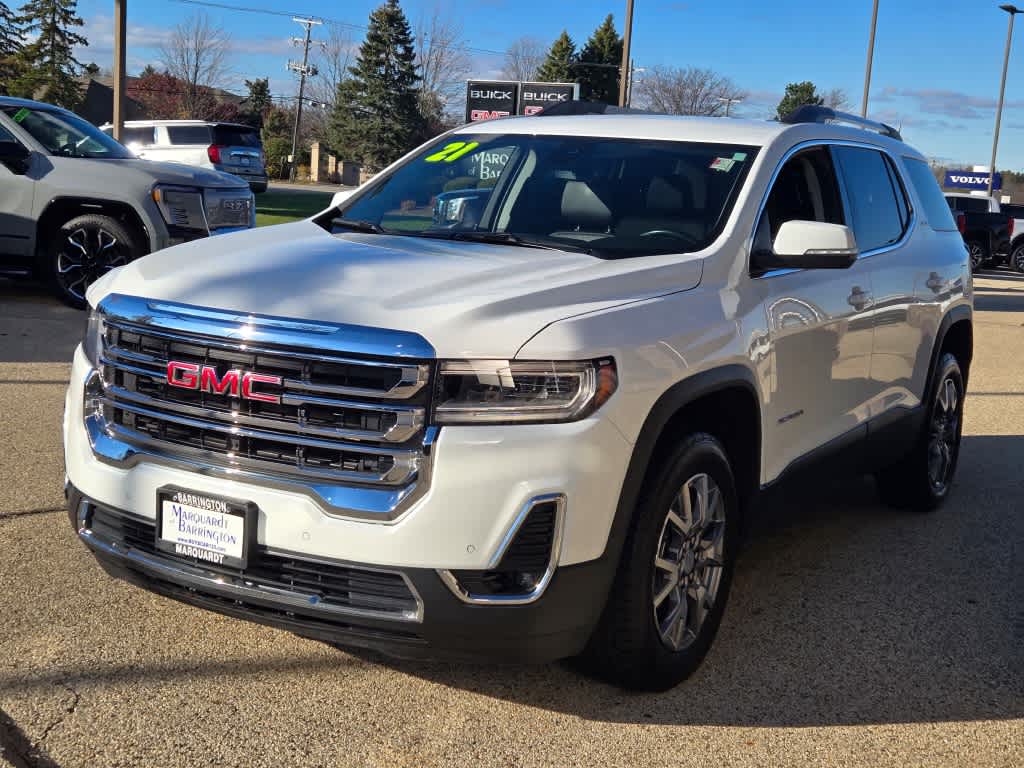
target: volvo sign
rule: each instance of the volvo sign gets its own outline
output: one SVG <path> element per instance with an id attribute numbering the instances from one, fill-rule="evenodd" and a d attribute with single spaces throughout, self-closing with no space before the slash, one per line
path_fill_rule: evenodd
<path id="1" fill-rule="evenodd" d="M 961 170 L 954 170 L 945 172 L 943 187 L 950 188 L 988 191 L 989 173 Z M 1002 188 L 1002 178 L 1000 173 L 994 173 L 992 190 L 998 190 Z"/>

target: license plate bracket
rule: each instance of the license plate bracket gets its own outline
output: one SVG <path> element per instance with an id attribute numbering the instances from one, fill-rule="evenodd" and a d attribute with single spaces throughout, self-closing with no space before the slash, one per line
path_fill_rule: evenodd
<path id="1" fill-rule="evenodd" d="M 198 565 L 217 565 L 241 569 L 245 569 L 255 541 L 258 518 L 258 507 L 255 503 L 199 492 L 176 486 L 165 486 L 157 490 L 155 545 L 159 551 Z"/>

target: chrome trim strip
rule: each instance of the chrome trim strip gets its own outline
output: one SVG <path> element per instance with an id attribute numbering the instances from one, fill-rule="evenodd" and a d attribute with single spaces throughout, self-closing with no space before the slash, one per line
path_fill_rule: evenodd
<path id="1" fill-rule="evenodd" d="M 751 233 L 746 245 L 747 255 L 747 273 L 750 274 L 750 260 L 757 228 L 772 189 L 783 166 L 796 153 L 815 146 L 848 146 L 874 150 L 886 155 L 889 159 L 903 187 L 903 195 L 910 212 L 910 219 L 901 239 L 896 243 L 859 253 L 857 260 L 868 258 L 888 252 L 904 246 L 912 235 L 917 225 L 917 211 L 906 190 L 910 188 L 903 174 L 902 168 L 896 157 L 885 147 L 876 144 L 840 139 L 813 139 L 796 144 L 787 151 L 776 165 L 759 205 Z M 767 279 L 804 271 L 804 268 L 776 268 L 755 276 L 750 279 Z M 842 186 L 837 170 L 837 181 L 841 183 L 839 191 L 845 214 L 850 216 L 847 193 Z"/>
<path id="2" fill-rule="evenodd" d="M 567 498 L 563 493 L 551 493 L 533 497 L 524 504 L 484 570 L 491 570 L 498 565 L 512 543 L 519 530 L 534 507 L 546 503 L 555 502 L 555 521 L 549 562 L 544 574 L 533 590 L 528 593 L 517 595 L 475 595 L 464 589 L 453 572 L 446 569 L 440 569 L 436 572 L 449 590 L 464 603 L 478 605 L 523 605 L 535 602 L 543 595 L 552 579 L 558 564 L 562 544 Z"/>
<path id="3" fill-rule="evenodd" d="M 422 623 L 424 608 L 422 598 L 409 578 L 402 572 L 337 563 L 357 570 L 362 570 L 400 575 L 417 603 L 417 612 L 391 612 L 334 605 L 320 602 L 317 594 L 259 584 L 245 577 L 232 577 L 224 574 L 206 571 L 199 567 L 176 563 L 144 553 L 100 537 L 88 527 L 88 509 L 93 502 L 83 498 L 77 512 L 79 537 L 90 549 L 141 569 L 148 573 L 167 579 L 173 583 L 230 599 L 251 600 L 275 607 L 299 608 L 306 612 L 397 621 Z"/>
<path id="4" fill-rule="evenodd" d="M 121 320 L 141 327 L 232 340 L 250 349 L 252 344 L 268 343 L 289 347 L 309 347 L 311 333 L 318 334 L 314 347 L 327 351 L 388 357 L 431 359 L 437 357 L 433 348 L 422 336 L 414 333 L 370 327 L 312 321 L 211 308 L 114 294 L 110 294 L 101 301 L 97 309 L 106 319 Z"/>
<path id="5" fill-rule="evenodd" d="M 424 421 L 424 408 L 403 406 L 401 410 L 374 405 L 315 398 L 283 396 L 282 403 L 293 406 L 299 403 L 320 404 L 352 410 L 364 410 L 382 413 L 396 413 L 396 423 L 383 432 L 379 432 L 311 425 L 302 418 L 297 421 L 286 419 L 255 416 L 229 410 L 217 409 L 158 399 L 116 386 L 108 384 L 106 390 L 110 404 L 116 408 L 124 401 L 169 412 L 189 415 L 194 417 L 221 421 L 231 426 L 238 425 L 256 427 L 287 433 L 281 437 L 287 441 L 292 434 L 317 436 L 330 439 L 396 443 L 403 443 L 410 439 L 422 428 Z"/>

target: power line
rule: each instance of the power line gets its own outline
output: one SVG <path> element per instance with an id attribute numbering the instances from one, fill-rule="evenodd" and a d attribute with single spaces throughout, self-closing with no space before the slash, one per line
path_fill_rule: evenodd
<path id="1" fill-rule="evenodd" d="M 293 17 L 297 14 L 288 12 L 249 6 L 243 6 L 217 2 L 210 0 L 170 0 L 175 3 L 217 8 L 233 11 L 269 15 L 283 17 Z M 310 15 L 309 18 L 315 18 L 328 25 L 364 32 L 368 30 L 366 26 L 320 16 L 314 16 Z M 505 52 L 488 49 L 466 46 L 467 51 L 489 55 L 504 56 Z"/>

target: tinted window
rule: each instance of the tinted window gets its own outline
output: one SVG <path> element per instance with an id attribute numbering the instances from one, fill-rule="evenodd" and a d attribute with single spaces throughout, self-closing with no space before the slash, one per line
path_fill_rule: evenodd
<path id="1" fill-rule="evenodd" d="M 923 161 L 917 159 L 904 157 L 903 161 L 913 187 L 920 201 L 924 216 L 932 230 L 949 231 L 956 229 L 956 225 L 946 200 L 953 200 L 945 198 L 929 166 Z"/>
<path id="2" fill-rule="evenodd" d="M 975 197 L 958 198 L 958 210 L 974 213 L 985 213 L 989 211 L 989 200 Z"/>
<path id="3" fill-rule="evenodd" d="M 0 123 L 0 141 L 7 142 L 15 142 L 17 141 L 13 135 Z"/>
<path id="4" fill-rule="evenodd" d="M 1014 218 L 1024 218 L 1024 205 L 1010 204 L 1003 204 L 1001 207 L 1001 211 Z"/>
<path id="5" fill-rule="evenodd" d="M 135 157 L 130 151 L 94 126 L 76 115 L 58 109 L 44 109 L 33 107 L 5 106 L 0 109 L 53 155 L 97 159 L 129 159 Z"/>
<path id="6" fill-rule="evenodd" d="M 209 126 L 169 126 L 167 129 L 170 142 L 176 145 L 206 145 L 211 143 L 210 130 Z"/>
<path id="7" fill-rule="evenodd" d="M 856 147 L 836 146 L 834 150 L 842 170 L 844 183 L 851 212 L 853 228 L 858 247 L 861 252 L 869 251 L 895 243 L 901 238 L 905 229 L 905 221 L 900 209 L 902 191 L 894 188 L 893 179 L 886 160 L 879 151 Z"/>
<path id="8" fill-rule="evenodd" d="M 257 148 L 261 146 L 260 138 L 258 133 L 255 129 L 238 126 L 231 126 L 221 125 L 214 127 L 214 143 L 223 146 L 239 146 Z"/>
<path id="9" fill-rule="evenodd" d="M 507 234 L 534 244 L 580 249 L 607 258 L 696 251 L 708 245 L 721 230 L 756 152 L 748 146 L 567 136 L 472 134 L 448 135 L 424 150 L 341 209 L 344 218 L 369 222 L 393 233 L 460 238 L 467 232 Z"/>
<path id="10" fill-rule="evenodd" d="M 154 143 L 154 128 L 150 127 L 125 127 L 122 132 L 122 143 L 126 145 L 139 144 L 137 145 L 149 146 Z"/>

